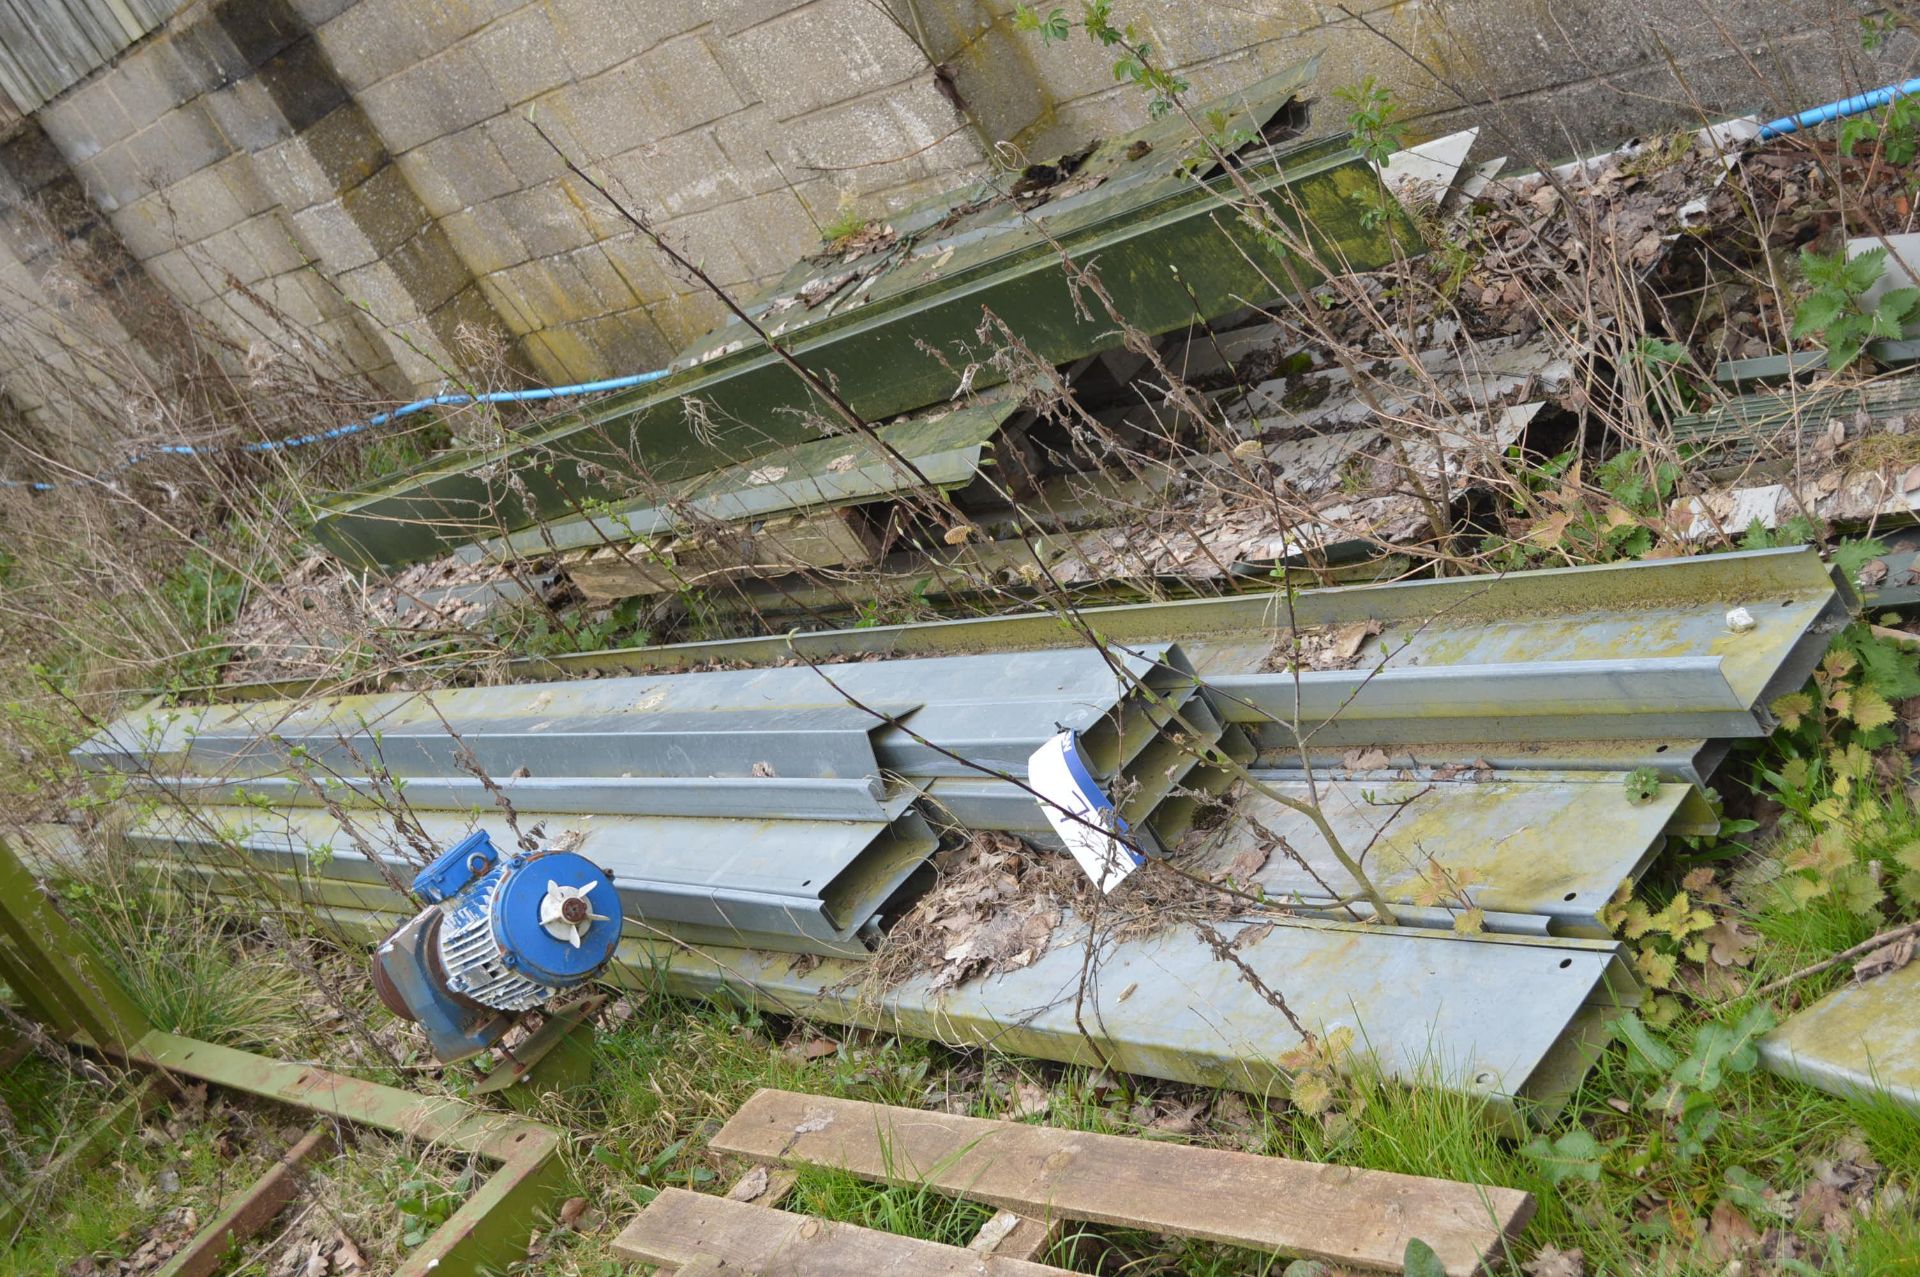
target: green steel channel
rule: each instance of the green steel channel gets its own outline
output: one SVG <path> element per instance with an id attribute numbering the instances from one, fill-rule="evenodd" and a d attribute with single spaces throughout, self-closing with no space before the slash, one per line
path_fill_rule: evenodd
<path id="1" fill-rule="evenodd" d="M 1041 360 L 1064 363 L 1115 345 L 1114 322 L 1098 304 L 1089 313 L 1062 261 L 1062 252 L 1080 269 L 1094 266 L 1116 309 L 1141 331 L 1159 333 L 1223 315 L 1280 291 L 1275 282 L 1290 267 L 1308 287 L 1322 278 L 1316 260 L 1346 271 L 1377 268 L 1419 241 L 1402 212 L 1373 227 L 1363 222 L 1364 201 L 1377 193 L 1377 178 L 1363 158 L 1337 141 L 1312 143 L 1243 166 L 1240 177 L 1313 252 L 1280 258 L 1234 209 L 1235 185 L 1224 174 L 1200 181 L 1169 170 L 1137 182 L 1114 180 L 1051 218 L 1043 231 L 1025 214 L 968 245 L 948 266 L 909 258 L 893 276 L 912 285 L 865 306 L 849 306 L 776 338 L 798 363 L 831 383 L 853 410 L 872 422 L 949 399 L 965 374 L 947 353 L 977 343 L 983 308 L 1008 323 Z M 671 483 L 839 429 L 830 404 L 756 337 L 741 346 L 493 452 L 429 465 L 369 494 L 320 511 L 315 536 L 348 562 L 392 568 L 558 517 L 586 515 L 601 502 L 630 500 L 636 479 Z M 992 363 L 980 363 L 969 380 L 977 390 L 1005 379 Z M 698 432 L 689 425 L 687 403 L 702 401 L 707 421 Z"/>

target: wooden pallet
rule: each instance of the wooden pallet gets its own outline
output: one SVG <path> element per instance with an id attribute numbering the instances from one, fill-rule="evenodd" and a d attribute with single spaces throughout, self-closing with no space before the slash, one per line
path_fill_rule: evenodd
<path id="1" fill-rule="evenodd" d="M 1522 1191 L 1145 1140 L 970 1118 L 762 1089 L 713 1137 L 711 1147 L 758 1163 L 725 1199 L 665 1189 L 614 1242 L 617 1253 L 688 1276 L 706 1272 L 752 1273 L 764 1277 L 826 1277 L 830 1274 L 1000 1274 L 1029 1277 L 1066 1272 L 1037 1262 L 1069 1221 L 1135 1228 L 1371 1270 L 1400 1272 L 1407 1243 L 1417 1238 L 1431 1247 L 1448 1273 L 1466 1277 L 1494 1267 L 1534 1210 L 1533 1198 Z M 878 1183 L 920 1185 L 995 1207 L 998 1213 L 964 1249 L 777 1210 L 798 1165 L 826 1166 Z"/>

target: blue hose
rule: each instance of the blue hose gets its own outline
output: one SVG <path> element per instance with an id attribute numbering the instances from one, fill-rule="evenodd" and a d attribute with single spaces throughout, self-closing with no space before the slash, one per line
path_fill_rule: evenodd
<path id="1" fill-rule="evenodd" d="M 587 383 L 516 391 L 487 392 L 477 395 L 458 393 L 424 398 L 358 422 L 307 435 L 244 444 L 238 450 L 249 453 L 266 453 L 304 446 L 354 435 L 433 407 L 540 401 L 626 389 L 666 378 L 670 370 L 664 369 Z M 155 456 L 191 456 L 220 449 L 205 449 L 183 444 L 162 446 L 146 453 L 136 454 L 105 474 L 116 474 Z M 0 479 L 0 487 L 25 488 L 31 491 L 51 491 L 58 485 L 41 481 L 31 482 Z"/>
<path id="2" fill-rule="evenodd" d="M 1771 121 L 1760 128 L 1759 137 L 1764 141 L 1837 119 L 1855 115 L 1886 105 L 1897 97 L 1920 95 L 1920 77 L 1904 82 L 1816 107 Z"/>

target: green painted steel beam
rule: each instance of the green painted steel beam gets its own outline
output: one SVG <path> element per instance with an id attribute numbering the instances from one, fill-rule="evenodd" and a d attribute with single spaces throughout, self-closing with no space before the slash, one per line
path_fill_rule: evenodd
<path id="1" fill-rule="evenodd" d="M 12 950 L 17 972 L 9 973 L 10 983 L 17 974 L 21 982 L 15 990 L 49 1016 L 53 1028 L 69 1036 L 79 1032 L 102 1044 L 126 1044 L 138 1039 L 152 1028 L 145 1014 L 137 1007 L 114 972 L 92 946 L 59 911 L 8 844 L 0 838 L 0 932 Z"/>
<path id="2" fill-rule="evenodd" d="M 1194 177 L 1195 144 L 1161 121 L 1143 160 L 1129 161 L 1137 136 L 1112 139 L 1081 170 L 1106 180 L 1095 188 L 1033 208 L 960 194 L 950 201 L 953 225 L 934 222 L 877 258 L 856 297 L 784 318 L 764 310 L 782 348 L 874 423 L 1005 380 L 1002 368 L 957 353 L 979 346 L 983 312 L 999 317 L 1038 358 L 1055 365 L 1119 345 L 1115 321 L 1073 274 L 1091 269 L 1118 313 L 1141 332 L 1162 333 L 1319 282 L 1324 271 L 1366 270 L 1418 249 L 1419 238 L 1399 208 L 1378 222 L 1365 214 L 1380 199 L 1377 178 L 1366 160 L 1337 140 L 1248 155 L 1238 177 L 1311 253 L 1279 251 L 1235 209 L 1240 185 L 1223 173 Z M 665 381 L 605 402 L 487 453 L 443 459 L 319 511 L 315 536 L 349 562 L 393 567 L 550 520 L 583 517 L 604 502 L 628 501 L 642 484 L 672 483 L 847 429 L 828 402 L 750 331 L 716 332 L 711 346 Z M 1231 96 L 1227 108 L 1263 125 L 1300 92 L 1312 74 L 1302 65 Z"/>
<path id="3" fill-rule="evenodd" d="M 155 1030 L 122 1054 L 129 1062 L 303 1108 L 355 1124 L 370 1126 L 493 1161 L 497 1169 L 395 1272 L 395 1277 L 473 1277 L 485 1271 L 500 1271 L 525 1258 L 528 1237 L 570 1188 L 560 1154 L 564 1136 L 551 1127 L 514 1116 L 487 1111 L 449 1097 L 422 1095 L 300 1063 L 274 1059 Z"/>

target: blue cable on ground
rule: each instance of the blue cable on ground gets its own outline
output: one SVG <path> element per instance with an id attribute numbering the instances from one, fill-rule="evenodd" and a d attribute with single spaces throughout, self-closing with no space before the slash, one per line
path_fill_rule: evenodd
<path id="1" fill-rule="evenodd" d="M 240 445 L 239 452 L 268 453 L 351 436 L 433 407 L 541 401 L 627 389 L 665 378 L 671 370 L 664 369 L 580 384 L 515 391 L 444 394 L 421 399 L 357 422 L 315 433 L 283 439 L 261 441 Z M 116 474 L 155 456 L 191 456 L 224 450 L 183 445 L 166 445 L 131 457 L 104 474 Z M 33 491 L 51 491 L 58 485 L 49 482 L 0 479 L 0 487 L 23 488 Z"/>
<path id="2" fill-rule="evenodd" d="M 1860 114 L 1887 104 L 1897 97 L 1920 96 L 1920 77 L 1795 113 L 1764 124 L 1759 131 L 1759 139 L 1768 140 L 1837 119 Z"/>

